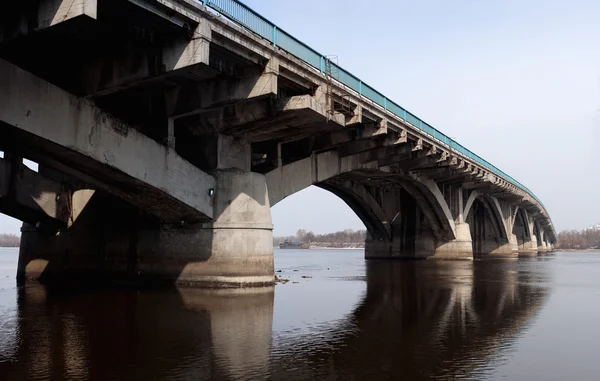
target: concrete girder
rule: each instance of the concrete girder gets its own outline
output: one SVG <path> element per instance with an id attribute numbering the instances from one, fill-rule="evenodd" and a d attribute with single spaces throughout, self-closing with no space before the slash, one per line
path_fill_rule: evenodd
<path id="1" fill-rule="evenodd" d="M 18 161 L 0 159 L 0 212 L 35 226 L 39 224 L 41 229 L 58 229 L 67 225 L 70 215 L 69 206 L 70 190 L 58 183 L 46 178 L 30 169 Z"/>
<path id="2" fill-rule="evenodd" d="M 391 145 L 386 145 L 363 153 L 361 154 L 363 162 L 378 161 L 380 166 L 384 166 L 389 165 L 388 158 L 394 157 L 412 155 L 411 146 L 408 144 L 395 144 Z"/>
<path id="3" fill-rule="evenodd" d="M 236 102 L 262 97 L 276 97 L 278 88 L 278 65 L 276 61 L 270 60 L 264 68 L 248 68 L 241 78 L 216 78 L 207 82 L 187 84 L 177 88 L 176 93 L 172 94 L 172 102 L 173 106 L 169 116 L 173 119 L 179 119 L 226 106 Z"/>
<path id="4" fill-rule="evenodd" d="M 343 145 L 350 144 L 357 141 L 378 138 L 383 138 L 376 127 L 376 124 L 372 123 L 362 124 L 364 123 L 360 123 L 350 126 L 346 125 L 344 128 L 334 131 L 323 133 L 315 136 L 315 140 L 313 150 L 317 152 L 335 149 L 340 149 Z M 395 144 L 401 144 L 401 138 L 399 134 L 398 137 L 394 143 Z M 393 132 L 389 132 L 389 134 L 393 134 Z"/>
<path id="5" fill-rule="evenodd" d="M 492 189 L 493 185 L 481 180 L 481 179 L 474 178 L 472 181 L 467 182 L 463 184 L 462 185 L 463 188 L 469 190 L 473 190 L 478 189 L 476 190 L 489 189 L 487 190 Z"/>
<path id="6" fill-rule="evenodd" d="M 396 165 L 405 161 L 413 157 L 412 152 L 409 152 L 405 153 L 401 153 L 388 156 L 383 159 L 378 160 L 378 165 L 381 167 L 388 167 Z M 411 150 L 410 146 L 408 149 Z"/>
<path id="7" fill-rule="evenodd" d="M 442 166 L 432 166 L 430 167 L 425 167 L 412 170 L 411 173 L 420 174 L 424 174 L 429 178 L 433 179 L 437 182 L 438 177 L 443 177 L 447 176 L 450 170 L 448 167 Z"/>
<path id="8" fill-rule="evenodd" d="M 457 169 L 456 167 L 450 167 L 449 170 L 451 172 L 447 176 L 438 178 L 436 180 L 438 184 L 449 185 L 458 185 L 463 183 L 466 181 L 471 179 L 471 174 L 461 169 Z"/>
<path id="9" fill-rule="evenodd" d="M 11 19 L 13 22 L 3 22 L 0 26 L 0 43 L 46 29 L 72 20 L 86 18 L 93 20 L 97 18 L 97 0 L 41 0 L 36 2 L 28 2 L 24 1 L 18 2 L 4 2 L 0 7 L 0 13 L 7 19 Z"/>
<path id="10" fill-rule="evenodd" d="M 84 66 L 81 95 L 91 98 L 97 98 L 119 92 L 143 86 L 160 85 L 167 88 L 179 83 L 209 79 L 220 73 L 216 70 L 209 68 L 211 33 L 209 21 L 202 19 L 190 31 L 182 27 L 180 33 L 169 38 L 160 49 L 149 53 L 147 48 L 139 47 L 133 42 L 126 42 L 132 46 L 109 45 L 97 54 L 93 61 Z"/>
<path id="11" fill-rule="evenodd" d="M 400 163 L 398 165 L 405 173 L 418 168 L 434 165 L 437 165 L 438 161 L 438 155 L 427 155 L 425 156 L 420 156 L 411 158 Z"/>
<path id="12" fill-rule="evenodd" d="M 172 150 L 160 145 L 97 107 L 89 101 L 76 97 L 41 79 L 5 61 L 0 59 L 0 81 L 3 85 L 0 89 L 0 120 L 10 127 L 3 127 L 17 133 L 24 144 L 43 149 L 46 153 L 99 180 L 107 189 L 165 220 L 176 221 L 205 221 L 212 218 L 212 204 L 207 190 L 215 188 L 215 179 L 184 160 Z M 143 193 L 148 197 L 139 197 L 139 193 Z"/>
<path id="13" fill-rule="evenodd" d="M 337 130 L 344 125 L 344 116 L 340 114 L 331 115 L 328 121 L 327 116 L 327 111 L 324 104 L 318 102 L 309 94 L 280 99 L 264 98 L 255 99 L 252 103 L 243 103 L 226 106 L 220 109 L 196 115 L 197 119 L 193 121 L 185 121 L 194 125 L 199 125 L 214 131 L 246 140 L 248 142 L 258 142 L 286 138 L 290 141 L 313 135 L 318 131 Z"/>
<path id="14" fill-rule="evenodd" d="M 516 195 L 509 191 L 494 190 L 487 193 L 491 196 L 496 197 L 518 203 L 520 201 L 520 197 Z"/>
<path id="15" fill-rule="evenodd" d="M 375 138 L 367 140 L 358 140 L 351 142 L 345 144 L 339 147 L 339 153 L 340 157 L 344 157 L 349 156 L 360 153 L 378 149 L 387 145 L 392 144 L 383 136 L 379 138 Z"/>

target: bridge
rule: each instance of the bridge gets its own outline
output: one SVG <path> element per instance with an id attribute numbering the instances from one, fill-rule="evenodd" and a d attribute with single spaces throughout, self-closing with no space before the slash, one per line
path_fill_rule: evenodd
<path id="1" fill-rule="evenodd" d="M 269 285 L 274 280 L 271 207 L 290 195 L 314 184 L 342 198 L 359 216 L 369 231 L 365 252 L 367 258 L 415 258 L 470 259 L 476 256 L 536 255 L 552 249 L 557 236 L 548 213 L 541 201 L 521 183 L 420 119 L 326 57 L 307 46 L 237 0 L 35 0 L 24 2 L 11 1 L 0 4 L 0 149 L 5 155 L 0 161 L 0 211 L 23 221 L 18 279 L 38 279 L 46 282 L 82 279 L 128 279 L 162 281 L 201 286 Z M 37 173 L 23 166 L 23 157 L 39 164 Z"/>

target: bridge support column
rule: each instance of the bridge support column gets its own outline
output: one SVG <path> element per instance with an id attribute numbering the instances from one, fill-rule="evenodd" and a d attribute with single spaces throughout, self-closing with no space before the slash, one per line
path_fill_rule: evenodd
<path id="1" fill-rule="evenodd" d="M 527 224 L 524 229 L 528 229 L 527 234 L 529 241 L 524 241 L 519 247 L 519 256 L 536 256 L 538 253 L 538 246 L 537 239 L 536 235 L 534 231 L 534 222 L 531 216 L 526 212 L 526 220 Z"/>
<path id="2" fill-rule="evenodd" d="M 391 240 L 387 240 L 383 238 L 378 238 L 368 237 L 365 243 L 365 259 L 372 259 L 473 259 L 472 243 L 469 227 L 468 223 L 461 223 L 456 225 L 457 238 L 449 241 L 443 241 L 436 237 L 430 228 L 426 224 L 420 225 L 424 222 L 417 218 L 417 221 L 412 220 L 404 222 L 405 225 L 393 230 Z"/>
<path id="3" fill-rule="evenodd" d="M 456 223 L 456 239 L 437 245 L 435 252 L 432 258 L 437 259 L 473 259 L 473 247 L 471 234 L 469 224 L 464 222 L 460 223 Z"/>
<path id="4" fill-rule="evenodd" d="M 519 254 L 518 244 L 517 239 L 515 234 L 509 234 L 509 242 L 502 245 L 494 250 L 490 251 L 489 255 L 496 257 L 517 257 Z"/>
<path id="5" fill-rule="evenodd" d="M 198 225 L 164 227 L 158 230 L 141 231 L 138 250 L 140 259 L 139 276 L 151 280 L 164 278 L 177 284 L 204 287 L 237 287 L 273 285 L 274 279 L 272 224 L 265 178 L 262 174 L 233 170 L 217 173 L 217 187 L 214 192 L 215 222 Z"/>
<path id="6" fill-rule="evenodd" d="M 215 216 L 213 222 L 193 224 L 185 222 L 164 224 L 134 206 L 115 197 L 98 191 L 80 190 L 73 197 L 73 218 L 68 227 L 55 234 L 41 231 L 34 226 L 24 224 L 17 276 L 19 280 L 38 279 L 43 283 L 124 281 L 139 282 L 154 282 L 203 287 L 236 287 L 272 285 L 274 280 L 272 233 L 272 224 L 265 177 L 259 174 L 237 170 L 228 170 L 216 172 L 217 188 L 211 191 Z"/>

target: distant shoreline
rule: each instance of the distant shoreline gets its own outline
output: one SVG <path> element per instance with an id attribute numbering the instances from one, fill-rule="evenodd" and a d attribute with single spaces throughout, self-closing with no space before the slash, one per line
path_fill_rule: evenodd
<path id="1" fill-rule="evenodd" d="M 346 247 L 316 246 L 311 246 L 307 249 L 292 249 L 284 248 L 281 250 L 296 250 L 300 251 L 305 250 L 364 250 L 364 247 Z M 279 246 L 274 246 L 275 249 L 280 249 Z"/>
<path id="2" fill-rule="evenodd" d="M 566 249 L 556 248 L 552 251 L 565 252 L 600 252 L 600 248 L 596 248 L 578 249 Z"/>

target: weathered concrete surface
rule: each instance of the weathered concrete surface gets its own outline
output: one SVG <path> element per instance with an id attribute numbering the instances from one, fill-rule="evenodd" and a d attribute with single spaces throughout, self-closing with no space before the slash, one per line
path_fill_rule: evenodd
<path id="1" fill-rule="evenodd" d="M 215 217 L 214 222 L 182 229 L 162 229 L 158 231 L 141 231 L 139 251 L 141 259 L 139 268 L 141 276 L 148 276 L 153 279 L 160 278 L 163 274 L 176 275 L 177 284 L 228 287 L 268 285 L 274 282 L 272 231 L 273 227 L 271 219 L 266 183 L 263 175 L 238 171 L 224 171 L 217 174 L 217 187 L 215 191 Z"/>
<path id="2" fill-rule="evenodd" d="M 51 27 L 72 19 L 86 17 L 84 18 L 96 19 L 97 15 L 97 0 L 43 0 L 36 3 L 29 2 L 10 2 L 11 11 L 18 14 L 18 23 L 8 23 L 0 26 L 0 42 L 13 38 L 25 35 Z M 5 10 L 8 15 L 9 10 Z M 0 11 L 4 10 L 0 7 Z"/>
<path id="3" fill-rule="evenodd" d="M 42 234 L 29 225 L 23 229 L 18 272 L 18 279 L 37 279 L 46 283 L 81 281 L 129 280 L 135 282 L 161 282 L 186 286 L 219 287 L 235 287 L 272 285 L 274 280 L 272 233 L 272 225 L 266 183 L 263 175 L 232 170 L 218 173 L 214 201 L 216 215 L 214 222 L 203 224 L 158 224 L 144 218 L 136 208 L 108 195 L 97 192 L 90 197 L 89 191 L 74 198 L 78 210 L 82 210 L 70 228 L 55 235 Z"/>
<path id="4" fill-rule="evenodd" d="M 435 248 L 435 253 L 429 258 L 436 259 L 473 259 L 473 245 L 469 225 L 465 222 L 456 224 L 456 239 L 443 243 Z"/>
<path id="5" fill-rule="evenodd" d="M 50 229 L 56 229 L 66 226 L 70 216 L 69 205 L 71 196 L 69 190 L 58 183 L 46 178 L 23 165 L 20 159 L 14 162 L 0 158 L 0 212 L 34 225 L 38 223 Z"/>
<path id="6" fill-rule="evenodd" d="M 78 152 L 82 171 L 96 177 L 97 170 L 106 171 L 132 188 L 146 193 L 145 198 L 130 194 L 128 200 L 149 210 L 165 220 L 178 221 L 203 221 L 211 218 L 213 214 L 208 190 L 215 187 L 215 179 L 187 162 L 170 149 L 161 145 L 94 106 L 91 102 L 75 97 L 3 60 L 0 60 L 0 115 L 0 121 L 61 147 L 65 152 Z"/>

